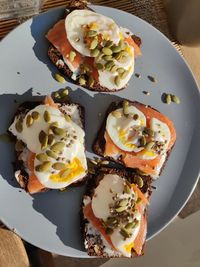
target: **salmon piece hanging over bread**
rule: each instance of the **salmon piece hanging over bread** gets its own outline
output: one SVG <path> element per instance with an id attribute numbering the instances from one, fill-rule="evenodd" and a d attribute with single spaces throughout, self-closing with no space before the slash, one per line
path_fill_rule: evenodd
<path id="1" fill-rule="evenodd" d="M 138 170 L 145 174 L 150 175 L 155 179 L 159 176 L 166 161 L 176 140 L 176 131 L 172 122 L 169 118 L 151 107 L 137 102 L 133 102 L 126 100 L 118 102 L 113 102 L 110 106 L 103 124 L 95 141 L 93 148 L 95 153 L 110 159 L 111 160 L 122 164 L 127 167 Z"/>
<path id="2" fill-rule="evenodd" d="M 125 169 L 121 170 L 110 168 L 101 168 L 92 178 L 88 180 L 87 190 L 83 198 L 82 215 L 84 220 L 82 220 L 82 228 L 84 239 L 84 244 L 87 252 L 90 256 L 109 257 L 135 257 L 143 254 L 147 231 L 147 210 L 149 203 L 149 198 L 151 194 L 151 177 L 147 176 L 144 180 L 143 177 L 132 171 L 130 172 Z"/>
<path id="3" fill-rule="evenodd" d="M 46 37 L 51 44 L 48 50 L 48 55 L 50 59 L 60 72 L 78 84 L 86 88 L 94 91 L 111 92 L 117 91 L 125 88 L 134 71 L 135 58 L 141 54 L 140 46 L 141 42 L 140 38 L 136 36 L 129 30 L 118 26 L 113 19 L 97 13 L 88 8 L 87 5 L 82 3 L 82 1 L 73 1 L 66 10 L 66 17 L 60 20 L 47 32 Z"/>
<path id="4" fill-rule="evenodd" d="M 50 96 L 46 96 L 43 102 L 26 102 L 20 105 L 15 115 L 14 120 L 8 130 L 16 137 L 16 143 L 15 147 L 16 153 L 16 158 L 14 166 L 15 173 L 15 177 L 20 186 L 31 194 L 49 190 L 50 189 L 63 189 L 72 184 L 82 181 L 87 176 L 87 163 L 85 153 L 84 113 L 83 107 L 77 104 L 71 103 L 68 101 L 55 102 Z"/>

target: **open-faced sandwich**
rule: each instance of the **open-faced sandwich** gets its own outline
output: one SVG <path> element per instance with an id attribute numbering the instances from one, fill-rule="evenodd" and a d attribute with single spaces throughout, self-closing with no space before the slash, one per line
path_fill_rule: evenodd
<path id="1" fill-rule="evenodd" d="M 127 167 L 137 169 L 143 173 L 152 176 L 152 178 L 156 178 L 159 176 L 164 165 L 176 140 L 176 132 L 173 124 L 169 118 L 151 107 L 140 103 L 125 100 L 118 102 L 113 102 L 108 109 L 103 125 L 100 130 L 93 147 L 96 154 L 106 157 L 113 161 L 120 163 Z"/>
<path id="2" fill-rule="evenodd" d="M 127 29 L 118 26 L 113 19 L 97 13 L 88 8 L 84 1 L 70 1 L 72 2 L 66 10 L 66 18 L 60 20 L 50 29 L 46 35 L 46 37 L 51 44 L 48 51 L 48 56 L 61 73 L 70 78 L 76 83 L 91 90 L 105 92 L 103 91 L 113 92 L 125 88 L 134 71 L 135 57 L 141 54 L 140 48 L 141 40 Z"/>
<path id="3" fill-rule="evenodd" d="M 20 105 L 15 115 L 14 120 L 9 130 L 16 138 L 16 160 L 14 164 L 16 179 L 22 188 L 32 194 L 50 189 L 62 189 L 71 184 L 81 181 L 87 175 L 87 165 L 85 153 L 84 113 L 83 107 L 77 104 L 67 102 L 55 103 L 50 96 L 46 96 L 43 102 L 26 102 Z"/>
<path id="4" fill-rule="evenodd" d="M 88 187 L 83 199 L 82 214 L 83 214 L 82 227 L 84 239 L 84 244 L 87 252 L 90 256 L 109 257 L 133 257 L 142 255 L 146 238 L 147 230 L 147 207 L 149 203 L 148 200 L 151 194 L 151 177 L 146 175 L 145 179 L 132 171 L 128 172 L 126 169 L 120 170 L 109 168 L 101 168 L 93 178 L 88 180 Z"/>

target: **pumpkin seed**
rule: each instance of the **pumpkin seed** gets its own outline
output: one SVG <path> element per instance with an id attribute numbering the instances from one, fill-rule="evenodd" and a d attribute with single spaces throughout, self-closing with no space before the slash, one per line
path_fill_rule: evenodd
<path id="1" fill-rule="evenodd" d="M 157 82 L 156 78 L 152 76 L 149 75 L 147 76 L 150 81 L 155 83 L 156 82 Z"/>
<path id="2" fill-rule="evenodd" d="M 135 182 L 136 182 L 139 188 L 142 188 L 144 184 L 143 180 L 140 176 L 136 176 L 135 178 Z"/>
<path id="3" fill-rule="evenodd" d="M 52 167 L 53 169 L 57 170 L 61 170 L 65 168 L 65 163 L 61 162 L 57 162 L 53 164 Z"/>
<path id="4" fill-rule="evenodd" d="M 40 165 L 37 165 L 35 168 L 36 171 L 39 172 L 44 172 L 49 170 L 51 166 L 51 162 L 50 161 L 46 161 L 44 162 Z"/>
<path id="5" fill-rule="evenodd" d="M 111 67 L 114 66 L 114 62 L 112 61 L 108 61 L 105 65 L 105 69 L 108 70 L 110 70 Z"/>
<path id="6" fill-rule="evenodd" d="M 125 71 L 125 69 L 121 67 L 117 69 L 117 72 L 121 74 Z"/>
<path id="7" fill-rule="evenodd" d="M 130 194 L 131 193 L 131 189 L 126 183 L 124 187 L 124 191 L 126 194 Z"/>
<path id="8" fill-rule="evenodd" d="M 91 163 L 95 165 L 98 165 L 98 162 L 94 160 L 90 160 Z"/>
<path id="9" fill-rule="evenodd" d="M 105 46 L 109 48 L 112 47 L 113 43 L 113 41 L 109 40 L 107 42 L 106 40 Z"/>
<path id="10" fill-rule="evenodd" d="M 88 168 L 88 172 L 91 174 L 95 174 L 95 169 L 93 168 Z"/>
<path id="11" fill-rule="evenodd" d="M 46 135 L 46 134 L 43 130 L 41 132 L 40 130 L 39 136 L 39 140 L 41 144 L 42 142 Z"/>
<path id="12" fill-rule="evenodd" d="M 141 74 L 137 73 L 135 73 L 135 77 L 140 78 L 141 78 Z"/>
<path id="13" fill-rule="evenodd" d="M 88 81 L 88 85 L 91 87 L 93 87 L 94 83 L 94 80 L 92 76 L 89 76 Z"/>
<path id="14" fill-rule="evenodd" d="M 120 84 L 121 79 L 119 75 L 117 75 L 116 77 L 115 75 L 114 82 L 116 86 L 119 86 Z"/>
<path id="15" fill-rule="evenodd" d="M 134 228 L 138 225 L 139 222 L 136 220 L 135 220 L 131 222 L 126 224 L 125 228 L 126 230 L 130 230 Z"/>
<path id="16" fill-rule="evenodd" d="M 174 103 L 179 104 L 180 104 L 180 100 L 178 96 L 174 95 L 171 95 L 171 99 Z"/>
<path id="17" fill-rule="evenodd" d="M 104 65 L 100 63 L 96 63 L 96 66 L 98 70 L 104 70 Z"/>
<path id="18" fill-rule="evenodd" d="M 121 79 L 124 79 L 128 76 L 129 72 L 127 69 L 126 71 L 125 71 L 121 74 L 120 75 Z"/>
<path id="19" fill-rule="evenodd" d="M 66 88 L 64 89 L 60 92 L 60 97 L 63 98 L 67 96 L 68 96 L 69 92 L 70 91 Z"/>
<path id="20" fill-rule="evenodd" d="M 20 140 L 17 140 L 16 144 L 15 145 L 15 149 L 18 153 L 19 152 L 23 151 L 24 147 L 24 143 Z"/>
<path id="21" fill-rule="evenodd" d="M 145 136 L 142 136 L 140 140 L 140 146 L 144 147 L 146 144 L 146 140 Z"/>
<path id="22" fill-rule="evenodd" d="M 117 207 L 115 210 L 116 212 L 120 213 L 126 210 L 128 208 L 125 206 L 119 206 L 121 207 Z"/>
<path id="23" fill-rule="evenodd" d="M 112 228 L 108 227 L 106 229 L 106 234 L 110 235 L 111 234 L 112 234 L 114 230 Z"/>
<path id="24" fill-rule="evenodd" d="M 155 133 L 154 132 L 151 128 L 145 128 L 143 131 L 144 133 L 152 137 L 153 137 Z"/>
<path id="25" fill-rule="evenodd" d="M 97 39 L 93 39 L 91 43 L 90 42 L 90 47 L 88 47 L 92 50 L 93 50 L 97 47 L 98 43 L 98 40 Z"/>
<path id="26" fill-rule="evenodd" d="M 33 119 L 31 115 L 28 115 L 26 119 L 26 123 L 27 127 L 30 127 L 32 125 L 34 120 Z"/>
<path id="27" fill-rule="evenodd" d="M 112 115 L 117 118 L 121 118 L 122 116 L 121 112 L 116 110 L 114 110 L 113 112 L 112 110 Z"/>
<path id="28" fill-rule="evenodd" d="M 82 77 L 80 77 L 79 80 L 79 84 L 82 86 L 86 84 L 86 80 Z"/>
<path id="29" fill-rule="evenodd" d="M 48 137 L 48 145 L 50 145 L 50 146 L 54 144 L 55 142 L 55 138 L 53 134 L 49 134 Z"/>
<path id="30" fill-rule="evenodd" d="M 150 142 L 146 144 L 146 148 L 147 150 L 151 150 L 153 147 L 155 143 L 154 142 Z"/>
<path id="31" fill-rule="evenodd" d="M 96 58 L 96 62 L 99 62 L 101 60 L 104 55 L 103 53 L 99 53 L 99 54 Z"/>
<path id="32" fill-rule="evenodd" d="M 166 94 L 165 98 L 165 102 L 168 104 L 172 103 L 171 102 L 171 95 L 170 94 Z"/>
<path id="33" fill-rule="evenodd" d="M 121 51 L 121 47 L 116 45 L 113 45 L 115 46 L 111 46 L 113 47 L 111 48 L 113 53 L 119 53 Z"/>
<path id="34" fill-rule="evenodd" d="M 112 227 L 113 226 L 118 222 L 116 218 L 114 217 L 109 217 L 106 221 L 106 225 Z"/>
<path id="35" fill-rule="evenodd" d="M 128 199 L 121 199 L 119 203 L 120 208 L 121 207 L 123 207 L 127 206 L 128 202 Z"/>
<path id="36" fill-rule="evenodd" d="M 129 108 L 128 110 L 129 104 L 129 102 L 125 100 L 124 102 L 123 100 L 123 112 L 125 116 L 129 114 Z"/>
<path id="37" fill-rule="evenodd" d="M 114 57 L 118 62 L 121 58 L 121 53 L 119 52 L 120 53 L 116 53 L 115 52 Z"/>
<path id="38" fill-rule="evenodd" d="M 68 175 L 69 171 L 67 168 L 65 171 L 60 174 L 60 177 L 63 178 L 64 178 Z"/>
<path id="39" fill-rule="evenodd" d="M 71 117 L 69 115 L 65 114 L 64 117 L 67 122 L 70 122 L 71 121 Z"/>
<path id="40" fill-rule="evenodd" d="M 54 134 L 60 136 L 64 136 L 66 132 L 64 129 L 56 127 L 53 127 L 52 130 Z"/>
<path id="41" fill-rule="evenodd" d="M 56 99 L 60 99 L 61 98 L 59 92 L 55 92 L 54 95 L 54 96 Z"/>
<path id="42" fill-rule="evenodd" d="M 87 33 L 87 37 L 93 37 L 97 36 L 97 31 L 91 30 L 90 29 Z"/>
<path id="43" fill-rule="evenodd" d="M 56 120 L 54 123 L 53 121 L 50 125 L 50 129 L 52 127 L 58 127 L 58 122 Z"/>
<path id="44" fill-rule="evenodd" d="M 66 82 L 65 78 L 58 73 L 56 73 L 55 76 L 56 81 L 58 81 L 60 83 L 66 83 Z"/>
<path id="45" fill-rule="evenodd" d="M 41 149 L 43 150 L 47 148 L 48 144 L 48 137 L 49 136 L 45 135 L 41 143 Z"/>
<path id="46" fill-rule="evenodd" d="M 51 117 L 50 113 L 46 110 L 43 115 L 45 122 L 48 122 L 46 123 L 50 122 L 51 118 Z"/>
<path id="47" fill-rule="evenodd" d="M 112 50 L 110 48 L 106 47 L 104 47 L 103 49 L 102 47 L 102 52 L 106 55 L 112 55 Z"/>
<path id="48" fill-rule="evenodd" d="M 125 239 L 130 237 L 130 233 L 128 232 L 129 231 L 124 228 L 121 228 L 120 233 L 124 238 Z"/>
<path id="49" fill-rule="evenodd" d="M 31 115 L 33 119 L 33 120 L 37 120 L 41 117 L 40 116 L 39 112 L 35 111 L 33 111 Z"/>
<path id="50" fill-rule="evenodd" d="M 54 152 L 58 152 L 62 151 L 65 145 L 65 143 L 63 142 L 56 142 L 55 144 L 51 146 L 51 150 Z"/>
<path id="51" fill-rule="evenodd" d="M 92 57 L 97 57 L 99 55 L 100 51 L 98 48 L 96 48 L 92 50 L 91 51 L 90 53 Z"/>
<path id="52" fill-rule="evenodd" d="M 71 50 L 69 54 L 69 59 L 72 63 L 73 62 L 76 56 L 76 52 L 72 50 Z"/>
<path id="53" fill-rule="evenodd" d="M 118 66 L 115 65 L 111 67 L 110 71 L 111 73 L 115 73 L 117 71 L 118 67 Z"/>
<path id="54" fill-rule="evenodd" d="M 39 161 L 48 161 L 48 156 L 44 153 L 39 153 L 41 154 L 37 154 L 36 157 Z"/>
<path id="55" fill-rule="evenodd" d="M 57 159 L 58 155 L 54 152 L 50 150 L 47 150 L 46 153 L 49 157 L 56 159 Z"/>
<path id="56" fill-rule="evenodd" d="M 138 204 L 142 202 L 142 199 L 139 197 L 138 196 L 136 203 Z"/>
<path id="57" fill-rule="evenodd" d="M 112 56 L 110 55 L 104 55 L 103 58 L 104 60 L 108 61 L 112 60 Z"/>

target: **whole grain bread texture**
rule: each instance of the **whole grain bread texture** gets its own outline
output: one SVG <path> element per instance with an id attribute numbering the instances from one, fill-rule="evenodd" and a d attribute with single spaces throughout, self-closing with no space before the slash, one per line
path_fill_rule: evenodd
<path id="1" fill-rule="evenodd" d="M 81 229 L 82 234 L 85 248 L 89 256 L 94 256 L 104 258 L 114 258 L 125 257 L 121 253 L 117 252 L 113 252 L 112 256 L 108 255 L 104 249 L 105 248 L 102 240 L 101 235 L 98 231 L 94 229 L 92 235 L 89 229 L 94 228 L 90 223 L 84 216 L 84 212 L 83 211 L 85 206 L 84 199 L 91 198 L 93 197 L 95 189 L 106 174 L 116 174 L 125 179 L 127 179 L 128 182 L 136 184 L 138 175 L 138 173 L 133 171 L 126 168 L 120 169 L 108 167 L 101 167 L 95 171 L 96 173 L 90 176 L 87 181 L 86 191 L 83 197 L 83 201 L 81 211 L 80 213 Z M 151 185 L 152 181 L 151 176 L 145 176 L 139 175 L 143 180 L 143 187 L 139 189 L 150 198 L 152 191 Z M 147 220 L 148 214 L 147 207 L 143 213 Z M 137 256 L 133 249 L 131 257 L 137 257 Z M 145 254 L 144 253 L 144 248 L 145 244 L 144 243 L 141 255 Z"/>
<path id="2" fill-rule="evenodd" d="M 14 172 L 18 174 L 17 175 L 16 179 L 21 188 L 28 192 L 27 188 L 29 176 L 26 170 L 26 168 L 24 164 L 24 161 L 20 159 L 20 154 L 23 152 L 15 150 L 15 161 L 13 162 L 13 166 Z M 63 101 L 62 99 L 57 101 L 54 97 L 54 102 L 59 104 L 59 107 L 60 111 L 64 113 L 63 109 L 61 108 L 65 106 L 65 105 L 69 106 L 73 106 L 75 105 L 78 109 L 81 122 L 81 126 L 85 131 L 85 111 L 83 106 L 77 103 L 72 103 L 68 100 Z M 14 116 L 13 121 L 14 121 L 15 116 L 20 115 L 23 117 L 32 109 L 41 104 L 43 103 L 39 101 L 28 101 L 19 105 L 19 106 Z M 68 186 L 75 186 L 83 184 L 86 180 L 87 178 L 87 174 L 86 176 L 82 178 L 83 179 L 72 184 Z M 39 192 L 44 192 L 49 190 L 48 188 L 44 188 Z M 16 136 L 15 138 L 15 142 L 17 142 Z"/>
<path id="3" fill-rule="evenodd" d="M 51 44 L 48 49 L 48 57 L 57 68 L 61 74 L 62 74 L 68 78 L 75 84 L 80 85 L 78 79 L 73 79 L 73 73 L 65 63 L 61 54 L 57 49 L 56 47 L 55 47 Z M 86 84 L 81 86 L 92 91 L 105 92 L 114 92 L 122 90 L 126 88 L 127 87 L 125 87 L 118 89 L 113 89 L 111 90 L 105 87 L 100 85 L 98 81 L 94 81 L 94 83 L 91 87 L 89 84 L 89 77 L 85 74 Z M 69 5 L 66 6 L 66 16 L 71 12 L 74 10 L 79 9 L 87 9 L 93 11 L 95 11 L 88 7 L 87 2 L 88 1 L 70 1 Z M 133 35 L 131 36 L 135 43 L 140 47 L 142 42 L 141 41 L 140 37 L 136 36 L 137 35 Z"/>
<path id="4" fill-rule="evenodd" d="M 105 158 L 106 159 L 122 165 L 125 166 L 124 162 L 120 159 L 122 158 L 120 157 L 117 159 L 111 158 L 113 157 L 104 156 L 105 146 L 105 141 L 106 143 L 104 136 L 106 128 L 106 121 L 109 114 L 113 111 L 119 108 L 122 108 L 123 106 L 123 101 L 126 100 L 128 101 L 130 105 L 134 105 L 134 103 L 138 103 L 148 108 L 148 107 L 160 113 L 159 111 L 149 105 L 145 105 L 137 101 L 131 101 L 127 99 L 125 99 L 121 101 L 112 102 L 108 108 L 102 125 L 98 132 L 97 136 L 93 144 L 93 150 L 96 154 Z M 158 176 L 161 175 L 162 172 L 168 159 L 173 148 L 173 146 L 171 149 L 167 151 L 167 155 L 165 161 L 162 166 L 158 175 Z M 139 170 L 136 171 L 140 172 Z"/>

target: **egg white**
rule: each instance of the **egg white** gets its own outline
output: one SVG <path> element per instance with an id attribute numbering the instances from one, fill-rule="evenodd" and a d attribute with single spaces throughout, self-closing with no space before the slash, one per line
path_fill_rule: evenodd
<path id="1" fill-rule="evenodd" d="M 90 51 L 85 44 L 83 38 L 83 31 L 82 27 L 83 25 L 87 25 L 91 23 L 96 23 L 100 26 L 99 27 L 96 31 L 103 34 L 107 34 L 111 37 L 110 38 L 114 43 L 118 43 L 120 39 L 120 32 L 119 28 L 115 22 L 112 19 L 92 11 L 88 10 L 74 10 L 68 15 L 67 16 L 65 20 L 65 26 L 67 37 L 70 43 L 73 47 L 76 50 L 80 53 L 85 56 L 90 56 Z M 80 39 L 78 42 L 76 41 L 77 37 Z"/>
<path id="2" fill-rule="evenodd" d="M 171 133 L 169 128 L 166 123 L 163 122 L 155 118 L 152 118 L 150 124 L 151 129 L 155 132 L 155 138 L 154 136 L 155 141 L 164 142 L 165 142 L 165 149 L 167 148 L 171 138 Z"/>
<path id="3" fill-rule="evenodd" d="M 142 127 L 141 128 L 146 126 L 146 118 L 144 114 L 138 109 L 135 107 L 130 105 L 128 108 L 130 113 L 137 114 L 139 119 L 135 120 L 133 118 L 127 117 L 123 115 L 123 109 L 122 108 L 115 110 L 121 113 L 122 115 L 120 118 L 116 118 L 112 113 L 109 114 L 106 123 L 106 129 L 110 137 L 116 146 L 125 151 L 132 151 L 137 152 L 141 149 L 138 148 L 139 136 L 135 136 L 132 140 L 127 141 L 127 134 L 125 137 L 127 143 L 135 146 L 134 148 L 130 146 L 128 146 L 123 142 L 122 141 L 120 137 L 120 131 L 127 131 L 128 134 L 130 130 L 136 126 Z"/>

